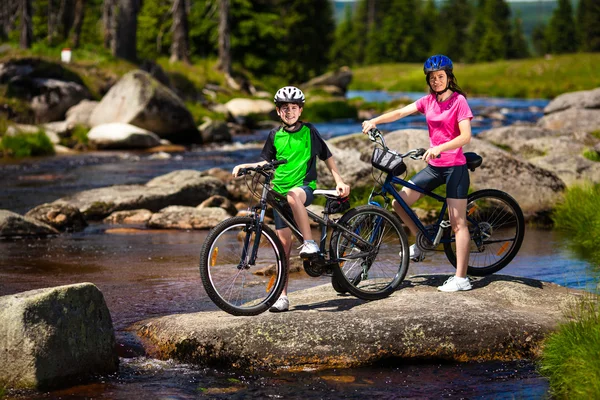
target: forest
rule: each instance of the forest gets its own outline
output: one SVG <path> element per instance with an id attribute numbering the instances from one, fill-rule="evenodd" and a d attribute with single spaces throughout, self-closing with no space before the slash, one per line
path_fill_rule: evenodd
<path id="1" fill-rule="evenodd" d="M 545 26 L 536 26 L 529 42 L 524 36 L 521 16 L 513 15 L 506 0 L 448 0 L 440 3 L 433 0 L 360 0 L 355 7 L 346 6 L 343 18 L 336 24 L 332 0 L 90 0 L 3 0 L 0 4 L 0 41 L 16 44 L 22 48 L 81 48 L 96 52 L 107 52 L 115 57 L 136 63 L 167 56 L 173 61 L 192 63 L 199 59 L 218 59 L 218 68 L 227 75 L 233 72 L 252 76 L 277 76 L 292 82 L 301 82 L 343 65 L 354 67 L 388 63 L 421 62 L 429 55 L 436 53 L 448 54 L 455 61 L 469 63 L 526 58 L 548 54 L 600 51 L 600 3 L 596 0 L 580 0 L 574 8 L 570 0 L 559 0 L 552 16 Z"/>

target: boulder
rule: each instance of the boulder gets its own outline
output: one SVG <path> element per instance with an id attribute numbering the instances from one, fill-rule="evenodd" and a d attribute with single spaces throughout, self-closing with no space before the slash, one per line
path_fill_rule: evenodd
<path id="1" fill-rule="evenodd" d="M 171 315 L 140 321 L 131 327 L 141 338 L 149 354 L 160 359 L 172 359 L 204 366 L 218 365 L 222 367 L 252 370 L 286 370 L 290 371 L 355 367 L 374 364 L 390 358 L 398 358 L 407 362 L 427 359 L 457 361 L 511 360 L 538 357 L 544 339 L 565 318 L 565 310 L 583 293 L 553 284 L 527 278 L 493 275 L 475 280 L 472 291 L 448 294 L 435 290 L 448 276 L 421 275 L 409 277 L 398 290 L 386 299 L 368 302 L 349 296 L 339 296 L 329 284 L 290 293 L 291 308 L 289 312 L 276 314 L 267 312 L 251 318 L 232 316 L 221 311 Z"/>
<path id="2" fill-rule="evenodd" d="M 156 212 L 170 205 L 196 206 L 203 201 L 213 195 L 227 195 L 225 184 L 219 180 L 211 177 L 204 176 L 200 172 L 192 170 L 179 170 L 153 179 L 143 185 L 118 185 L 84 191 L 59 199 L 53 203 L 66 203 L 77 207 L 87 219 L 103 219 L 115 211 L 145 209 Z"/>
<path id="3" fill-rule="evenodd" d="M 162 138 L 166 138 L 175 142 L 198 142 L 200 138 L 192 116 L 181 99 L 168 88 L 153 78 L 146 72 L 139 70 L 134 70 L 124 75 L 109 91 L 93 111 L 90 117 L 90 125 L 94 127 L 103 124 L 116 122 L 130 124 L 153 132 Z"/>
<path id="4" fill-rule="evenodd" d="M 145 224 L 149 221 L 153 214 L 150 210 L 142 209 L 138 209 L 136 210 L 117 211 L 111 214 L 103 220 L 104 223 L 111 224 Z"/>
<path id="5" fill-rule="evenodd" d="M 0 297 L 0 387 L 42 389 L 74 383 L 74 379 L 87 378 L 95 374 L 109 374 L 117 371 L 119 362 L 115 349 L 116 344 L 111 317 L 101 292 L 91 282 L 36 290 Z"/>
<path id="6" fill-rule="evenodd" d="M 566 130 L 553 130 L 536 127 L 509 126 L 486 131 L 481 133 L 476 137 L 505 149 L 539 167 L 555 172 L 560 179 L 568 185 L 572 185 L 579 181 L 600 182 L 600 163 L 590 160 L 583 156 L 586 149 L 590 149 L 600 145 L 600 139 L 584 132 L 573 132 Z"/>
<path id="7" fill-rule="evenodd" d="M 371 175 L 371 164 L 361 160 L 361 153 L 356 149 L 351 147 L 339 148 L 329 141 L 328 146 L 335 160 L 338 171 L 346 183 L 353 187 L 368 186 L 372 186 L 374 182 Z M 317 165 L 318 187 L 322 189 L 335 189 L 335 180 L 324 162 L 319 161 Z"/>
<path id="8" fill-rule="evenodd" d="M 257 99 L 257 100 L 245 98 L 234 98 L 226 103 L 225 105 L 230 114 L 235 118 L 242 117 L 247 117 L 251 115 L 260 115 L 267 116 L 275 110 L 275 106 L 272 101 Z"/>
<path id="9" fill-rule="evenodd" d="M 79 209 L 71 205 L 67 204 L 46 203 L 38 206 L 27 212 L 24 216 L 35 219 L 51 226 L 60 231 L 81 231 L 88 225 Z"/>
<path id="10" fill-rule="evenodd" d="M 595 88 L 597 89 L 564 93 L 553 99 L 544 109 L 544 114 L 549 114 L 571 108 L 586 109 L 600 109 L 600 88 Z"/>
<path id="11" fill-rule="evenodd" d="M 537 126 L 548 129 L 557 130 L 582 131 L 590 133 L 596 131 L 600 131 L 600 109 L 584 109 L 570 108 L 565 110 L 554 112 L 543 117 L 537 122 Z"/>
<path id="12" fill-rule="evenodd" d="M 219 207 L 199 208 L 180 206 L 169 206 L 154 214 L 148 222 L 148 227 L 152 228 L 167 229 L 182 229 L 186 230 L 193 229 L 210 229 L 231 216 L 227 211 Z"/>
<path id="13" fill-rule="evenodd" d="M 100 149 L 124 149 L 149 148 L 157 146 L 161 143 L 159 137 L 152 132 L 130 124 L 122 123 L 108 123 L 95 126 L 89 131 L 87 136 L 90 143 Z"/>
<path id="14" fill-rule="evenodd" d="M 353 74 L 350 68 L 346 66 L 344 66 L 335 71 L 329 72 L 323 75 L 314 78 L 302 85 L 302 88 L 319 88 L 335 95 L 339 94 L 344 95 L 352 79 Z"/>
<path id="15" fill-rule="evenodd" d="M 97 107 L 99 103 L 98 101 L 84 100 L 70 108 L 66 112 L 66 121 L 71 124 L 76 125 L 82 125 L 86 127 L 90 127 L 90 117 L 96 107 Z"/>
<path id="16" fill-rule="evenodd" d="M 58 234 L 58 231 L 50 225 L 29 217 L 25 217 L 7 210 L 0 210 L 0 237 L 11 237 L 46 236 L 56 234 Z"/>
<path id="17" fill-rule="evenodd" d="M 234 204 L 230 200 L 223 196 L 212 196 L 197 206 L 198 209 L 219 207 L 225 210 L 229 214 L 233 216 L 237 214 L 237 210 Z"/>
<path id="18" fill-rule="evenodd" d="M 490 188 L 505 191 L 514 197 L 519 203 L 527 219 L 534 219 L 549 212 L 565 188 L 565 184 L 554 172 L 538 167 L 531 163 L 515 157 L 508 152 L 475 137 L 465 148 L 465 152 L 470 151 L 480 154 L 483 158 L 483 165 L 470 175 L 472 190 L 486 189 Z M 429 138 L 427 130 L 408 129 L 391 132 L 384 136 L 388 147 L 400 153 L 416 148 L 429 148 Z M 346 149 L 355 149 L 361 152 L 360 160 L 370 163 L 374 146 L 365 135 L 356 134 L 330 140 L 338 147 Z M 406 158 L 405 162 L 410 175 L 414 172 L 421 170 L 425 165 L 423 161 Z M 375 182 L 371 179 L 370 185 L 374 186 Z"/>
<path id="19" fill-rule="evenodd" d="M 204 123 L 198 127 L 204 144 L 211 143 L 218 143 L 225 142 L 230 143 L 232 140 L 231 132 L 227 123 L 223 121 L 215 121 L 209 120 Z"/>
<path id="20" fill-rule="evenodd" d="M 33 78 L 29 76 L 15 76 L 8 82 L 7 95 L 17 97 L 31 102 L 31 106 L 37 123 L 56 121 L 64 119 L 66 111 L 71 107 L 77 104 L 84 99 L 89 98 L 90 94 L 86 87 L 76 82 L 70 82 L 49 78 Z"/>

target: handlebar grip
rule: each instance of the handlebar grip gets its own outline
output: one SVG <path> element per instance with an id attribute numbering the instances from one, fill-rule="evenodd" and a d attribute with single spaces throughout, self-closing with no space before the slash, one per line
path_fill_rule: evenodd
<path id="1" fill-rule="evenodd" d="M 243 176 L 247 174 L 248 172 L 248 168 L 241 168 L 238 172 L 236 176 Z"/>
<path id="2" fill-rule="evenodd" d="M 381 132 L 376 128 L 374 128 L 368 131 L 368 136 L 371 141 L 375 141 L 377 137 L 379 137 L 381 136 Z"/>
<path id="3" fill-rule="evenodd" d="M 426 151 L 426 149 L 422 148 L 418 148 L 414 155 L 412 156 L 419 158 L 417 157 L 422 157 Z"/>
<path id="4" fill-rule="evenodd" d="M 288 160 L 286 159 L 282 159 L 280 160 L 273 160 L 272 163 L 273 167 L 276 167 L 280 165 L 287 164 Z"/>

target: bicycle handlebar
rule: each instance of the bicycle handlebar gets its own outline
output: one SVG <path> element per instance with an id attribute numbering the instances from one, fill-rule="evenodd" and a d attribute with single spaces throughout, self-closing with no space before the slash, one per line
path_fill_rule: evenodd
<path id="1" fill-rule="evenodd" d="M 279 166 L 287 163 L 288 162 L 285 158 L 281 160 L 273 160 L 269 163 L 264 164 L 256 167 L 250 167 L 242 168 L 238 171 L 237 176 L 242 176 L 254 171 L 264 175 L 266 172 L 274 170 Z"/>
<path id="2" fill-rule="evenodd" d="M 395 152 L 390 150 L 387 146 L 384 138 L 381 132 L 376 128 L 371 129 L 367 132 L 369 139 L 377 144 L 381 145 L 384 149 L 392 152 L 399 155 L 403 158 L 410 156 L 412 159 L 416 160 L 421 159 L 424 154 L 427 150 L 423 148 L 419 148 L 410 150 L 404 154 L 399 154 Z M 441 155 L 439 155 L 435 158 L 440 158 Z"/>

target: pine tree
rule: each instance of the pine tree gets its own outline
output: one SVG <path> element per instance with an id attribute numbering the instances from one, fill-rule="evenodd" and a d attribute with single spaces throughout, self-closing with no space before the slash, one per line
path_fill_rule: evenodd
<path id="1" fill-rule="evenodd" d="M 530 56 L 528 45 L 523 32 L 522 21 L 520 17 L 516 17 L 513 22 L 513 25 L 511 35 L 512 36 L 511 43 L 508 54 L 508 58 L 517 59 L 525 58 Z"/>
<path id="2" fill-rule="evenodd" d="M 31 0 L 21 0 L 20 9 L 20 47 L 24 49 L 31 47 L 33 39 L 33 33 L 32 10 L 32 5 Z"/>
<path id="3" fill-rule="evenodd" d="M 450 0 L 442 6 L 440 12 L 438 41 L 434 42 L 433 53 L 441 53 L 447 55 L 454 61 L 464 60 L 466 52 L 465 44 L 469 41 L 468 28 L 473 12 L 472 4 L 467 0 Z"/>
<path id="4" fill-rule="evenodd" d="M 581 51 L 596 52 L 600 51 L 600 1 L 596 0 L 579 0 L 577 11 L 577 21 L 578 35 Z"/>
<path id="5" fill-rule="evenodd" d="M 553 53 L 571 53 L 576 51 L 578 47 L 577 37 L 571 4 L 570 0 L 558 0 L 558 6 L 555 10 L 547 28 L 546 37 L 549 50 Z"/>
<path id="6" fill-rule="evenodd" d="M 335 33 L 335 38 L 330 50 L 330 66 L 333 68 L 338 68 L 345 65 L 350 66 L 357 63 L 356 48 L 356 44 L 354 34 L 354 27 L 352 9 L 350 5 L 345 5 L 344 17 L 340 24 L 337 27 Z"/>
<path id="7" fill-rule="evenodd" d="M 172 28 L 171 30 L 173 37 L 171 45 L 171 53 L 170 62 L 181 61 L 188 64 L 190 63 L 189 54 L 189 41 L 188 14 L 187 0 L 173 0 L 172 13 Z M 220 0 L 224 2 L 228 0 Z"/>

